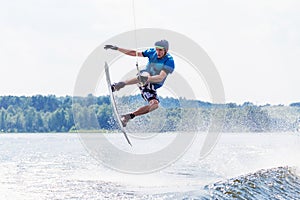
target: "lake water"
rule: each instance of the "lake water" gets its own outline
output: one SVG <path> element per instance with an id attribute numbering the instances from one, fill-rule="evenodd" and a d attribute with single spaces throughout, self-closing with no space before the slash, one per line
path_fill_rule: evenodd
<path id="1" fill-rule="evenodd" d="M 300 161 L 299 157 L 300 149 L 300 135 L 295 133 L 223 133 L 220 138 L 214 150 L 205 159 L 199 160 L 199 144 L 196 139 L 193 145 L 182 158 L 168 167 L 154 173 L 137 175 L 118 172 L 104 166 L 90 155 L 82 144 L 80 136 L 76 134 L 0 134 L 0 199 L 231 199 L 235 197 L 239 199 L 300 199 L 300 183 L 299 174 Z M 106 136 L 113 140 L 125 141 L 122 134 L 113 134 Z"/>

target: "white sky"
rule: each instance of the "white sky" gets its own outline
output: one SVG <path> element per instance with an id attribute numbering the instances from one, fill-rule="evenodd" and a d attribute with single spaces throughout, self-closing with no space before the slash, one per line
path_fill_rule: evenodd
<path id="1" fill-rule="evenodd" d="M 248 101 L 258 104 L 287 104 L 300 101 L 300 42 L 300 0 L 244 0 L 212 1 L 147 0 L 135 0 L 136 28 L 162 28 L 172 30 L 185 35 L 195 41 L 204 49 L 214 62 L 221 76 L 225 90 L 226 102 L 242 103 Z M 133 21 L 132 0 L 40 0 L 14 0 L 8 1 L 2 0 L 0 10 L 0 95 L 16 95 L 55 94 L 59 96 L 72 95 L 76 78 L 81 66 L 90 53 L 99 45 L 111 37 L 134 28 Z"/>

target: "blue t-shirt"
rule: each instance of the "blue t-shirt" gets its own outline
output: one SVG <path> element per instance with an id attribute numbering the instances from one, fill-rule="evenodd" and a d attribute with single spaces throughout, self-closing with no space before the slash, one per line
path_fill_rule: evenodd
<path id="1" fill-rule="evenodd" d="M 149 60 L 147 64 L 145 69 L 141 71 L 145 71 L 148 72 L 151 76 L 158 75 L 159 75 L 162 70 L 166 72 L 168 76 L 168 74 L 173 72 L 175 67 L 173 57 L 168 53 L 163 57 L 159 59 L 157 56 L 156 49 L 152 48 L 151 48 L 142 52 L 142 53 L 144 57 L 148 57 Z M 164 83 L 166 79 L 166 78 L 161 82 L 157 83 L 153 83 L 155 89 L 160 88 Z"/>

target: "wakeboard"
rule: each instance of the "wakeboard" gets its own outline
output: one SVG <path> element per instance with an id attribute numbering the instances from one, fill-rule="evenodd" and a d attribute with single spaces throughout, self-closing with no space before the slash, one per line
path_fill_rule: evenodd
<path id="1" fill-rule="evenodd" d="M 132 145 L 128 137 L 125 129 L 122 124 L 121 119 L 121 117 L 118 111 L 115 99 L 114 93 L 112 92 L 111 85 L 110 75 L 109 71 L 109 67 L 106 61 L 105 64 L 105 69 L 106 79 L 108 87 L 111 102 L 112 108 L 113 106 L 113 111 L 120 129 L 125 137 L 129 145 L 130 143 L 131 147 Z"/>

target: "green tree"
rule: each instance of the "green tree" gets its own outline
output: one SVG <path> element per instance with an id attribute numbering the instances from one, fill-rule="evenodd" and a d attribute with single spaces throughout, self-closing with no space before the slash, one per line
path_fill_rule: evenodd
<path id="1" fill-rule="evenodd" d="M 7 117 L 7 114 L 5 109 L 1 108 L 0 113 L 0 130 L 1 132 L 5 132 L 7 131 L 7 127 L 6 123 L 7 121 L 6 122 Z"/>

